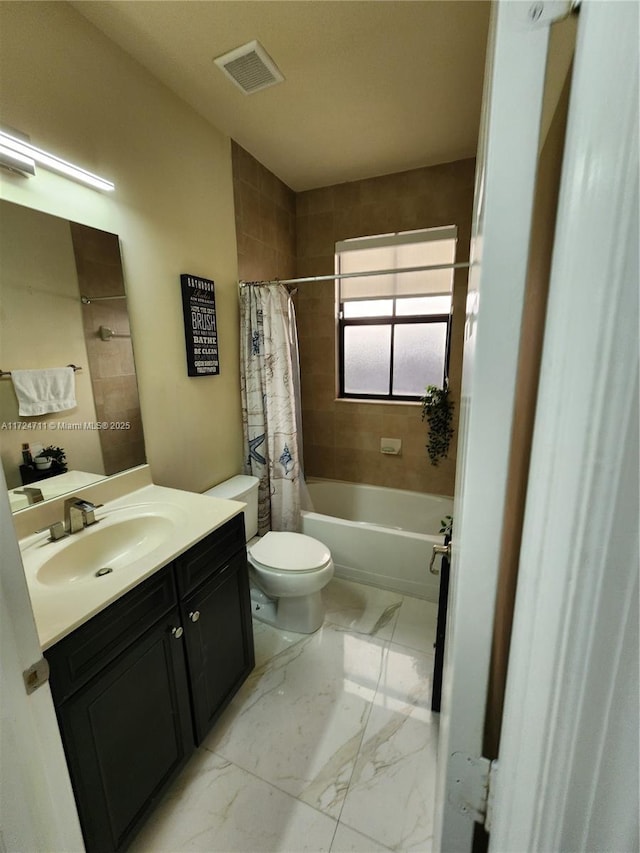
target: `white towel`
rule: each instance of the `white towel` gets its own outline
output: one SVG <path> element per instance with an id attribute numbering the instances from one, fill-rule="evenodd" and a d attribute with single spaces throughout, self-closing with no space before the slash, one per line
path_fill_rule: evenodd
<path id="1" fill-rule="evenodd" d="M 67 410 L 76 407 L 74 370 L 70 367 L 36 370 L 11 370 L 11 376 L 19 405 L 19 415 L 26 416 L 40 415 Z"/>

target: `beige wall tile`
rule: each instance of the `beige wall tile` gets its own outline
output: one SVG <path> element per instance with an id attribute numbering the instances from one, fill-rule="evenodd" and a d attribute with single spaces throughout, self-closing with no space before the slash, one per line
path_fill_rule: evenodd
<path id="1" fill-rule="evenodd" d="M 378 433 L 382 437 L 383 421 L 383 406 L 360 404 L 352 404 L 338 403 L 336 406 L 336 425 L 344 429 L 349 429 L 354 432 L 363 431 L 370 431 Z"/>
<path id="2" fill-rule="evenodd" d="M 295 276 L 296 239 L 295 230 L 295 195 L 293 191 L 237 144 L 232 141 L 232 160 L 238 255 L 239 277 L 245 280 L 287 279 Z"/>
<path id="3" fill-rule="evenodd" d="M 335 359 L 333 351 L 333 339 L 321 338 L 320 341 L 327 341 L 326 346 L 320 346 L 318 351 L 314 346 L 308 360 L 313 364 L 310 371 L 311 375 L 327 377 L 333 384 L 335 375 Z"/>
<path id="4" fill-rule="evenodd" d="M 324 256 L 306 257 L 302 257 L 299 253 L 296 257 L 297 269 L 297 277 L 303 277 L 325 275 L 333 275 L 335 272 L 334 250 L 329 254 Z M 313 283 L 310 287 L 317 287 L 319 283 Z"/>
<path id="5" fill-rule="evenodd" d="M 262 223 L 260 207 L 260 195 L 258 191 L 245 182 L 239 182 L 239 195 L 242 207 L 242 231 L 249 236 L 257 240 L 262 240 Z"/>
<path id="6" fill-rule="evenodd" d="M 362 203 L 362 181 L 357 181 L 339 184 L 333 187 L 334 207 L 335 211 L 359 207 Z"/>
<path id="7" fill-rule="evenodd" d="M 302 364 L 304 411 L 335 412 L 336 455 L 328 463 L 329 456 L 314 457 L 315 476 L 334 476 L 339 479 L 449 494 L 453 493 L 455 477 L 455 445 L 450 449 L 450 458 L 436 467 L 430 464 L 426 451 L 427 430 L 420 418 L 420 407 L 336 402 L 319 383 L 320 377 L 328 379 L 329 362 L 325 353 L 329 337 L 335 353 L 335 301 L 333 284 L 327 287 L 315 283 L 298 287 L 306 293 L 299 303 L 298 315 L 301 349 L 305 354 Z M 300 193 L 296 197 L 297 223 L 297 276 L 327 275 L 333 273 L 335 241 L 351 237 L 455 224 L 458 228 L 458 260 L 468 260 L 475 168 L 475 161 L 471 159 Z M 450 384 L 453 399 L 457 402 L 459 397 L 467 274 L 463 271 L 455 277 Z M 397 437 L 403 440 L 402 457 L 389 457 L 379 453 L 380 437 Z M 458 405 L 454 415 L 457 429 Z"/>
<path id="8" fill-rule="evenodd" d="M 336 448 L 359 450 L 364 450 L 374 452 L 380 452 L 380 442 L 381 438 L 379 430 L 352 429 L 354 428 L 342 424 L 336 427 L 335 432 L 335 444 Z"/>
<path id="9" fill-rule="evenodd" d="M 305 443 L 303 449 L 305 472 L 308 476 L 313 476 L 329 478 L 336 478 L 335 450 L 332 448 L 318 447 L 309 443 Z"/>
<path id="10" fill-rule="evenodd" d="M 238 249 L 239 276 L 248 280 L 333 275 L 335 242 L 352 237 L 453 224 L 458 226 L 458 260 L 468 260 L 475 167 L 475 161 L 471 159 L 307 191 L 296 194 L 234 142 L 232 146 Z M 450 457 L 437 467 L 431 466 L 426 452 L 427 430 L 417 406 L 336 402 L 335 373 L 336 332 L 335 309 L 335 283 L 299 284 L 296 305 L 300 353 L 305 463 L 309 475 L 452 495 L 455 477 L 455 445 L 451 448 Z M 459 401 L 459 393 L 467 276 L 464 271 L 455 275 L 450 381 L 453 400 Z M 402 455 L 394 458 L 379 452 L 381 437 L 399 438 L 403 441 Z"/>
<path id="11" fill-rule="evenodd" d="M 309 214 L 313 214 L 330 212 L 334 210 L 334 187 L 332 186 L 309 191 L 307 201 Z"/>
<path id="12" fill-rule="evenodd" d="M 419 421 L 417 417 L 418 424 L 412 427 L 411 431 L 404 436 L 402 450 L 403 454 L 407 456 L 426 458 L 427 430 L 426 424 Z"/>
<path id="13" fill-rule="evenodd" d="M 313 323 L 312 334 L 314 338 L 318 338 L 333 337 L 335 333 L 335 321 L 333 317 L 316 313 L 312 314 Z"/>
<path id="14" fill-rule="evenodd" d="M 383 415 L 382 422 L 382 427 L 385 437 L 405 438 L 410 430 L 412 425 L 410 418 L 403 413 L 390 412 L 386 411 Z"/>
<path id="15" fill-rule="evenodd" d="M 102 303 L 97 302 L 84 306 L 82 314 L 83 328 L 94 396 L 97 421 L 118 424 L 132 422 L 133 430 L 112 428 L 99 430 L 98 435 L 105 473 L 112 474 L 145 461 L 139 400 L 126 300 Z M 79 272 L 80 289 L 83 294 L 94 297 L 124 294 L 118 237 L 73 223 L 71 227 L 73 250 Z M 100 326 L 107 326 L 123 337 L 103 341 L 99 335 Z"/>
<path id="16" fill-rule="evenodd" d="M 332 212 L 321 212 L 298 217 L 296 226 L 297 234 L 297 251 L 299 257 L 333 256 L 335 246 L 334 231 L 334 216 Z"/>
<path id="17" fill-rule="evenodd" d="M 337 209 L 334 213 L 335 235 L 336 242 L 356 237 L 363 236 L 364 221 L 361 207 L 350 207 L 342 209 Z"/>
<path id="18" fill-rule="evenodd" d="M 259 178 L 260 166 L 259 162 L 248 153 L 238 146 L 235 146 L 241 151 L 241 170 L 240 179 L 246 182 L 257 190 L 259 189 Z"/>

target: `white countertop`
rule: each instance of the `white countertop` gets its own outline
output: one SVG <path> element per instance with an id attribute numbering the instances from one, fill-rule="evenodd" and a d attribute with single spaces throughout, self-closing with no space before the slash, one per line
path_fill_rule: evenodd
<path id="1" fill-rule="evenodd" d="M 48 531 L 28 536 L 19 542 L 38 633 L 44 651 L 151 575 L 243 510 L 243 503 L 152 485 L 147 485 L 109 502 L 95 512 L 96 518 L 102 522 L 54 543 L 48 541 Z M 111 573 L 101 577 L 90 574 L 58 582 L 45 582 L 46 572 L 39 572 L 49 560 L 71 545 L 76 549 L 84 536 L 83 544 L 91 549 L 90 538 L 93 531 L 106 531 L 100 534 L 101 542 L 109 538 L 109 532 L 124 520 L 141 516 L 160 516 L 168 535 L 163 535 L 159 544 Z"/>

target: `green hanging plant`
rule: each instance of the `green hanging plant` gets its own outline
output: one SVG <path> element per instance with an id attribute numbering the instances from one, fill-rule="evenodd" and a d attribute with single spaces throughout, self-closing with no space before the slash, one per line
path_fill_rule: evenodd
<path id="1" fill-rule="evenodd" d="M 439 533 L 450 536 L 452 535 L 453 517 L 450 515 L 445 515 L 444 519 L 441 519 L 440 524 L 440 528 Z"/>
<path id="2" fill-rule="evenodd" d="M 446 458 L 448 453 L 450 442 L 454 432 L 452 424 L 454 405 L 449 399 L 448 381 L 445 381 L 443 389 L 433 385 L 427 386 L 425 394 L 422 398 L 422 420 L 427 420 L 428 430 L 428 442 L 426 447 L 432 465 L 437 466 L 440 460 Z"/>

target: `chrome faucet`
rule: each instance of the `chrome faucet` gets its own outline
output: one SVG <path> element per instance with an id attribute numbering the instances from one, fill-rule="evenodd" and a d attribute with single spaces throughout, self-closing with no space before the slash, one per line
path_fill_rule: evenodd
<path id="1" fill-rule="evenodd" d="M 21 490 L 16 489 L 14 492 L 16 494 L 21 494 L 26 496 L 28 501 L 28 505 L 33 505 L 40 502 L 44 500 L 42 492 L 40 488 L 36 487 L 26 487 Z"/>
<path id="2" fill-rule="evenodd" d="M 87 500 L 77 496 L 73 496 L 65 500 L 64 505 L 64 526 L 67 533 L 72 534 L 80 531 L 89 526 L 98 522 L 100 520 L 95 518 L 95 510 L 103 504 L 95 505 Z"/>

